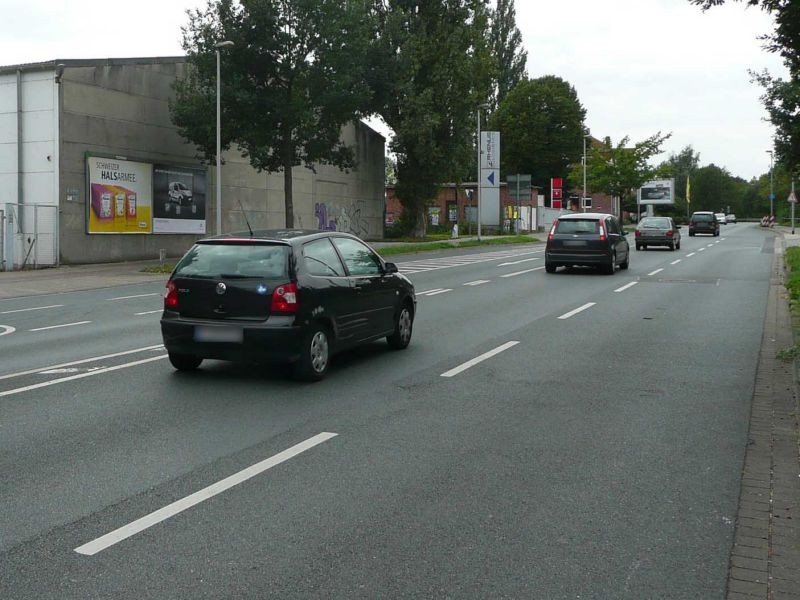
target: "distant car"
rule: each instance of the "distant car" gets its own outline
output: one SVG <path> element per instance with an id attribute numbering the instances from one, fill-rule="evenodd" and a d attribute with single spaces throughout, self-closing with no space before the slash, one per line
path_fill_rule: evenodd
<path id="1" fill-rule="evenodd" d="M 679 228 L 671 217 L 645 217 L 638 225 L 635 232 L 635 250 L 646 249 L 650 246 L 667 246 L 671 250 L 680 249 L 681 236 Z"/>
<path id="2" fill-rule="evenodd" d="M 368 246 L 355 236 L 334 232 L 274 230 L 216 236 L 198 241 L 177 264 L 167 283 L 161 325 L 163 341 L 174 369 L 184 371 L 195 370 L 205 358 L 253 363 L 270 362 L 292 362 L 296 377 L 310 381 L 322 380 L 335 352 L 385 337 L 393 349 L 404 349 L 409 345 L 416 311 L 415 286 L 391 263 L 385 262 Z"/>
<path id="3" fill-rule="evenodd" d="M 714 236 L 719 236 L 719 223 L 714 213 L 709 211 L 696 211 L 691 215 L 688 226 L 689 236 L 694 236 L 695 234 L 702 233 L 710 234 Z"/>
<path id="4" fill-rule="evenodd" d="M 558 266 L 595 266 L 603 269 L 606 274 L 613 274 L 617 265 L 622 269 L 627 269 L 629 265 L 629 245 L 617 218 L 611 214 L 579 213 L 559 217 L 552 225 L 545 248 L 545 271 L 553 274 Z"/>
<path id="5" fill-rule="evenodd" d="M 171 182 L 168 187 L 168 196 L 169 202 L 182 206 L 190 205 L 193 201 L 193 194 L 191 189 L 181 182 Z"/>
<path id="6" fill-rule="evenodd" d="M 726 215 L 723 213 L 715 213 L 715 217 L 716 217 L 719 224 L 724 225 L 727 223 L 726 219 Z"/>
<path id="7" fill-rule="evenodd" d="M 736 223 L 736 215 L 732 213 L 727 215 L 726 216 L 726 223 Z"/>

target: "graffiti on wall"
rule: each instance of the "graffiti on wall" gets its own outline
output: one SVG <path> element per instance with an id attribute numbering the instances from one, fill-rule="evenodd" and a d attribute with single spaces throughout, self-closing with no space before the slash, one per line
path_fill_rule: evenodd
<path id="1" fill-rule="evenodd" d="M 364 237 L 369 235 L 369 224 L 366 214 L 366 202 L 362 200 L 352 201 L 349 205 L 339 206 L 330 202 L 315 203 L 315 214 L 318 224 L 318 229 L 322 231 L 337 231 L 350 233 Z"/>

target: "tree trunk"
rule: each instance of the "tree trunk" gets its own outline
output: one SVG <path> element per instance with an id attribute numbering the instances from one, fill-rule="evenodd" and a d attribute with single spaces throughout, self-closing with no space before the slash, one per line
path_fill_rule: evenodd
<path id="1" fill-rule="evenodd" d="M 288 229 L 294 229 L 293 206 L 293 191 L 292 168 L 292 149 L 289 147 L 284 147 L 284 183 L 285 205 L 285 227 Z M 292 142 L 286 141 L 283 143 L 287 146 Z"/>
<path id="2" fill-rule="evenodd" d="M 419 238 L 424 238 L 426 233 L 426 221 L 425 206 L 423 203 L 418 209 L 416 224 L 412 233 L 413 236 Z"/>

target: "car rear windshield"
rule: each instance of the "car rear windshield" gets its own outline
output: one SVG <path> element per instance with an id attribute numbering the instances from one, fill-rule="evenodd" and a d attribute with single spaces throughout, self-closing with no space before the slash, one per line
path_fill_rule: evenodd
<path id="1" fill-rule="evenodd" d="M 556 229 L 556 233 L 565 234 L 599 234 L 599 221 L 595 219 L 570 219 L 568 220 L 559 220 Z"/>
<path id="2" fill-rule="evenodd" d="M 712 221 L 714 218 L 714 216 L 710 214 L 695 214 L 693 215 L 692 216 L 692 220 L 696 222 L 703 222 Z"/>
<path id="3" fill-rule="evenodd" d="M 647 228 L 651 228 L 668 229 L 671 227 L 669 218 L 661 217 L 650 217 L 642 220 L 641 222 L 641 226 Z"/>
<path id="4" fill-rule="evenodd" d="M 179 277 L 210 278 L 245 278 L 288 279 L 288 265 L 289 247 L 284 245 L 259 244 L 205 243 L 195 245 L 181 260 L 176 267 L 174 276 Z"/>

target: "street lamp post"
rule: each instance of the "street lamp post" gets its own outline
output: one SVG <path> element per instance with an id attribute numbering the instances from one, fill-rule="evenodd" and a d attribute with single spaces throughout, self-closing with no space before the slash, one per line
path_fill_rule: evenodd
<path id="1" fill-rule="evenodd" d="M 773 210 L 774 202 L 773 163 L 773 150 L 769 150 L 765 152 L 767 152 L 770 156 L 770 221 L 772 220 L 774 213 L 774 208 Z"/>
<path id="2" fill-rule="evenodd" d="M 587 148 L 586 141 L 590 134 L 585 134 L 583 137 L 583 194 L 581 199 L 582 211 L 586 213 L 586 207 L 585 200 L 587 196 Z"/>
<path id="3" fill-rule="evenodd" d="M 477 186 L 476 190 L 477 206 L 477 237 L 480 242 L 481 239 L 481 190 L 482 168 L 482 159 L 481 120 L 481 110 L 488 108 L 489 105 L 484 103 L 479 105 L 477 111 Z"/>
<path id="4" fill-rule="evenodd" d="M 216 235 L 222 234 L 222 216 L 221 193 L 221 90 L 220 59 L 220 49 L 234 46 L 233 41 L 223 41 L 215 44 L 216 54 L 216 77 L 217 83 L 216 106 Z"/>

